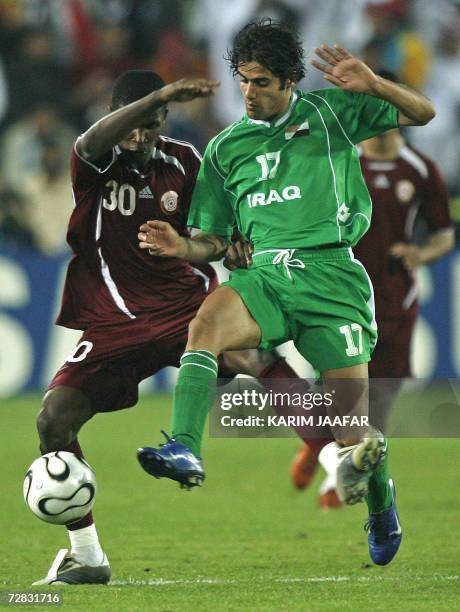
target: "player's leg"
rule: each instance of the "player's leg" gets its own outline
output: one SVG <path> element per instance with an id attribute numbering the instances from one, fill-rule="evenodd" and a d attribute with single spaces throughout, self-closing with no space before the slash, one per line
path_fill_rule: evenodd
<path id="1" fill-rule="evenodd" d="M 332 249 L 327 251 L 309 254 L 308 272 L 298 271 L 301 282 L 293 283 L 292 294 L 288 296 L 292 314 L 297 323 L 295 346 L 322 376 L 326 391 L 332 394 L 333 402 L 327 409 L 330 417 L 339 417 L 340 426 L 333 428 L 334 437 L 344 446 L 352 446 L 358 443 L 366 428 L 356 426 L 368 420 L 368 377 L 367 366 L 376 336 L 372 286 L 363 267 L 354 261 L 348 249 Z M 356 488 L 351 480 L 344 492 L 348 502 L 362 498 L 366 491 L 360 478 L 356 478 Z"/>
<path id="2" fill-rule="evenodd" d="M 368 369 L 367 362 L 369 358 L 369 336 L 363 326 L 359 327 L 360 340 L 359 349 L 342 353 L 341 346 L 343 334 L 338 331 L 345 326 L 334 323 L 330 324 L 326 321 L 323 326 L 317 325 L 314 329 L 304 328 L 296 339 L 296 346 L 303 356 L 313 363 L 321 373 L 325 392 L 331 394 L 334 402 L 327 408 L 330 419 L 337 418 L 338 423 L 332 430 L 337 442 L 348 450 L 346 459 L 341 462 L 337 473 L 339 494 L 346 503 L 356 503 L 364 498 L 368 491 L 368 484 L 373 470 L 381 460 L 384 453 L 384 444 L 382 436 L 369 435 Z M 315 341 L 323 350 L 314 352 L 311 348 Z M 343 367 L 328 367 L 330 364 Z M 352 364 L 342 366 L 348 362 Z"/>
<path id="3" fill-rule="evenodd" d="M 298 300 L 305 308 L 294 309 L 294 315 L 299 323 L 296 346 L 303 356 L 321 373 L 327 388 L 336 390 L 333 403 L 329 409 L 331 416 L 354 418 L 358 427 L 353 427 L 354 420 L 342 421 L 341 427 L 332 432 L 341 443 L 351 445 L 343 450 L 337 472 L 338 489 L 346 503 L 355 503 L 368 495 L 370 513 L 369 522 L 371 533 L 369 539 L 370 554 L 374 562 L 381 564 L 388 563 L 396 554 L 401 538 L 394 499 L 394 490 L 389 478 L 386 442 L 380 431 L 365 431 L 365 420 L 369 415 L 367 365 L 377 338 L 372 284 L 363 266 L 354 259 L 350 251 L 343 249 L 312 255 L 313 261 L 308 268 L 308 281 L 294 287 Z M 376 531 L 379 539 L 379 545 L 374 547 Z M 383 540 L 379 537 L 384 533 Z"/>
<path id="4" fill-rule="evenodd" d="M 331 418 L 344 416 L 361 418 L 368 417 L 368 379 L 367 363 L 363 363 L 354 366 L 325 371 L 322 375 L 324 392 L 332 393 L 335 401 L 328 411 Z M 324 444 L 319 454 L 318 459 L 327 474 L 320 487 L 318 499 L 318 505 L 324 509 L 341 507 L 342 503 L 337 493 L 337 469 L 339 462 L 339 453 L 341 448 L 357 445 L 362 437 L 363 427 L 348 427 L 347 425 L 333 428 L 334 438 L 328 444 Z M 303 460 L 306 461 L 311 452 L 308 448 L 303 451 Z"/>
<path id="5" fill-rule="evenodd" d="M 94 415 L 90 400 L 80 389 L 58 385 L 48 390 L 43 400 L 42 406 L 37 419 L 37 426 L 40 442 L 40 449 L 43 454 L 54 451 L 62 450 L 74 453 L 79 459 L 84 457 L 77 438 L 79 430 Z M 60 550 L 60 561 L 53 564 L 48 576 L 34 584 L 46 584 L 60 582 L 72 584 L 91 583 L 106 583 L 110 578 L 110 569 L 107 558 L 100 545 L 92 513 L 90 512 L 80 520 L 67 526 L 70 542 L 70 551 L 66 551 L 64 556 Z"/>
<path id="6" fill-rule="evenodd" d="M 228 287 L 219 287 L 205 299 L 189 327 L 189 334 L 186 349 L 180 360 L 179 374 L 175 389 L 171 428 L 173 437 L 167 439 L 167 443 L 160 448 L 146 447 L 138 449 L 138 460 L 144 470 L 157 478 L 167 477 L 177 481 L 186 488 L 198 485 L 204 480 L 205 475 L 200 457 L 202 439 L 210 404 L 213 398 L 218 369 L 218 356 L 225 350 L 242 349 L 256 347 L 260 341 L 261 332 L 238 293 Z"/>
<path id="7" fill-rule="evenodd" d="M 394 484 L 389 474 L 387 443 L 380 431 L 361 427 L 351 428 L 346 425 L 338 428 L 334 432 L 343 448 L 339 453 L 340 459 L 337 469 L 337 489 L 342 499 L 350 504 L 360 501 L 365 494 L 369 512 L 369 519 L 366 527 L 369 531 L 369 549 L 372 560 L 377 564 L 384 565 L 390 562 L 398 550 L 401 539 L 401 530 L 395 502 Z M 330 416 L 340 416 L 365 417 L 368 413 L 368 393 L 367 362 L 343 368 L 336 368 L 324 371 L 322 376 L 325 382 L 325 389 L 330 391 L 335 390 L 333 409 Z"/>
<path id="8" fill-rule="evenodd" d="M 37 418 L 37 428 L 42 452 L 46 453 L 59 450 L 67 450 L 70 445 L 76 444 L 78 431 L 93 415 L 89 398 L 79 389 L 58 385 L 47 391 L 43 399 L 42 406 Z"/>
<path id="9" fill-rule="evenodd" d="M 342 471 L 338 471 L 340 481 L 341 495 L 347 503 L 355 503 L 361 500 L 366 492 L 371 471 L 381 460 L 381 437 L 372 437 L 370 445 L 363 444 L 363 439 L 367 440 L 369 428 L 368 373 L 367 362 L 348 367 L 332 369 L 323 372 L 324 390 L 334 395 L 334 401 L 328 410 L 330 418 L 340 418 L 340 424 L 333 428 L 333 432 L 339 445 L 343 448 L 351 449 L 347 456 L 347 461 L 342 462 Z M 362 478 L 358 478 L 354 485 L 356 474 L 353 467 L 362 472 Z M 341 473 L 348 464 L 350 472 Z M 351 425 L 354 421 L 357 425 Z"/>
<path id="10" fill-rule="evenodd" d="M 181 365 L 175 392 L 172 422 L 173 439 L 169 439 L 166 445 L 160 448 L 145 447 L 138 450 L 138 459 L 144 470 L 157 478 L 166 477 L 176 480 L 187 487 L 199 484 L 204 478 L 202 463 L 199 457 L 204 428 L 217 377 L 217 358 L 223 351 L 253 348 L 270 348 L 285 341 L 290 330 L 276 298 L 265 285 L 263 275 L 257 275 L 258 271 L 236 270 L 231 279 L 206 298 L 189 327 L 189 335 L 186 350 L 181 359 Z"/>
<path id="11" fill-rule="evenodd" d="M 199 456 L 201 451 L 201 442 L 210 402 L 213 397 L 213 384 L 216 380 L 218 371 L 217 358 L 223 351 L 229 350 L 254 348 L 259 345 L 261 333 L 259 327 L 252 317 L 238 293 L 229 287 L 220 287 L 209 295 L 203 303 L 189 326 L 189 335 L 186 349 L 181 359 L 181 365 L 175 390 L 172 425 L 172 433 L 174 438 L 188 447 L 194 454 Z"/>
<path id="12" fill-rule="evenodd" d="M 139 322 L 127 335 L 126 329 L 118 324 L 109 329 L 87 330 L 77 346 L 76 350 L 55 375 L 45 396 L 37 422 L 42 452 L 61 449 L 83 456 L 77 437 L 79 429 L 97 412 L 108 412 L 134 405 L 137 401 L 138 375 L 134 362 L 154 367 L 155 352 L 148 348 L 149 363 L 144 353 L 136 360 L 133 355 L 148 338 L 148 327 Z M 70 549 L 62 559 L 59 553 L 48 575 L 41 584 L 59 581 L 73 584 L 109 582 L 110 568 L 106 557 L 101 550 L 93 518 L 91 513 L 79 521 L 68 526 Z M 114 352 L 118 355 L 115 359 Z"/>
<path id="13" fill-rule="evenodd" d="M 339 452 L 341 459 L 337 469 L 337 486 L 339 494 L 347 503 L 357 503 L 365 494 L 370 516 L 365 527 L 369 532 L 368 539 L 370 556 L 376 564 L 385 565 L 392 560 L 399 548 L 402 534 L 396 506 L 394 485 L 389 473 L 387 442 L 380 431 L 375 429 L 362 434 L 357 442 L 353 430 L 343 426 L 337 433 L 340 443 L 348 445 Z M 342 415 L 365 416 L 368 412 L 367 362 L 350 367 L 327 370 L 323 375 L 327 388 L 336 390 L 335 396 L 339 401 L 335 402 L 333 414 Z M 360 427 L 356 433 L 363 432 Z"/>
<path id="14" fill-rule="evenodd" d="M 350 446 L 359 442 L 362 429 L 354 427 L 335 427 L 334 434 L 328 438 L 318 437 L 307 440 L 305 445 L 301 447 L 294 458 L 291 470 L 291 477 L 294 484 L 297 488 L 304 488 L 308 483 L 308 478 L 304 477 L 318 462 L 322 465 L 326 473 L 326 477 L 320 488 L 318 503 L 324 509 L 340 507 L 342 505 L 336 491 L 337 485 L 337 469 L 340 446 Z M 352 369 L 346 368 L 323 373 L 323 380 L 324 392 L 332 393 L 334 397 L 334 405 L 328 410 L 330 418 L 346 416 L 353 417 L 368 416 L 367 385 L 367 367 L 360 370 L 363 366 L 356 366 Z M 349 372 L 356 372 L 361 378 L 354 380 L 350 379 L 345 383 L 342 378 L 334 383 L 335 375 L 346 377 Z"/>

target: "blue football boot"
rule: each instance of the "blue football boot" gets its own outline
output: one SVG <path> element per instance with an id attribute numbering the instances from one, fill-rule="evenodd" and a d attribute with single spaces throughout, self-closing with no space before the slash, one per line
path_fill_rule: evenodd
<path id="1" fill-rule="evenodd" d="M 391 562 L 398 550 L 402 539 L 402 531 L 396 506 L 396 496 L 394 484 L 391 478 L 389 484 L 392 496 L 392 503 L 389 508 L 381 512 L 371 514 L 365 526 L 365 530 L 368 531 L 368 540 L 370 557 L 375 564 L 380 565 L 386 565 Z"/>
<path id="2" fill-rule="evenodd" d="M 200 486 L 205 478 L 205 473 L 203 467 L 202 460 L 194 455 L 189 448 L 170 437 L 162 430 L 163 435 L 166 437 L 167 443 L 161 444 L 159 448 L 145 447 L 137 449 L 137 457 L 140 464 L 145 471 L 156 478 L 166 477 L 179 482 L 182 488 L 189 489 L 195 486 Z"/>

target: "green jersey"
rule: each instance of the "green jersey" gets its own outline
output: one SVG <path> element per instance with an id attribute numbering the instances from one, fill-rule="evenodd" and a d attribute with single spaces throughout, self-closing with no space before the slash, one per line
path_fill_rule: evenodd
<path id="1" fill-rule="evenodd" d="M 356 143 L 397 127 L 398 111 L 393 105 L 379 98 L 335 89 L 325 89 L 307 93 L 300 91 L 294 92 L 287 113 L 272 122 L 250 119 L 247 115 L 218 134 L 207 146 L 194 191 L 187 225 L 198 228 L 206 233 L 229 237 L 236 226 L 258 251 L 263 248 L 312 248 L 324 245 L 354 245 L 369 228 L 371 215 L 371 200 L 362 176 Z"/>

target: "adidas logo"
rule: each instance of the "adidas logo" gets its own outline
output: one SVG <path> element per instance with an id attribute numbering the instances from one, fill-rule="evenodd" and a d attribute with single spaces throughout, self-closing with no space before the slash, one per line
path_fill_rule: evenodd
<path id="1" fill-rule="evenodd" d="M 375 177 L 374 182 L 374 187 L 377 188 L 382 189 L 386 189 L 390 187 L 390 182 L 385 174 L 380 174 Z"/>
<path id="2" fill-rule="evenodd" d="M 148 185 L 139 192 L 138 197 L 141 198 L 148 198 L 153 199 L 154 197 Z"/>

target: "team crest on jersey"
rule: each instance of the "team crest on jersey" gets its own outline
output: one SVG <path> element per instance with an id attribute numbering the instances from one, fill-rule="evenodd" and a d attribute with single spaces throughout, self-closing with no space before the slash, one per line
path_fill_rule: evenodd
<path id="1" fill-rule="evenodd" d="M 396 183 L 395 190 L 396 195 L 398 199 L 401 203 L 406 204 L 411 200 L 415 192 L 415 187 L 413 183 L 408 180 L 401 180 Z"/>
<path id="2" fill-rule="evenodd" d="M 162 195 L 160 203 L 162 211 L 166 214 L 170 215 L 175 213 L 177 209 L 179 196 L 175 191 L 171 190 L 166 192 Z"/>

